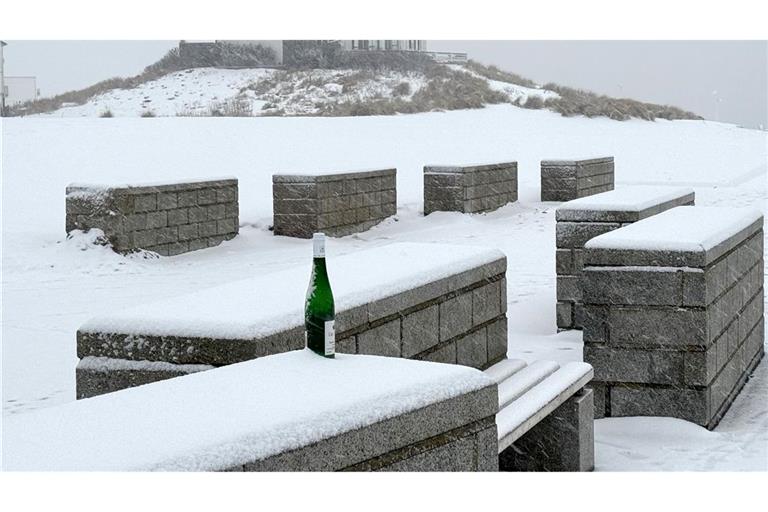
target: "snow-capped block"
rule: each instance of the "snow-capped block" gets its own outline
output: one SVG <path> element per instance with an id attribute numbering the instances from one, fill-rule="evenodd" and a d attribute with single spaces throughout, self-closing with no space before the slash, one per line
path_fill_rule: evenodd
<path id="1" fill-rule="evenodd" d="M 337 351 L 390 356 L 460 364 L 484 369 L 506 356 L 506 257 L 498 250 L 481 247 L 409 243 L 398 243 L 337 257 L 329 253 L 327 265 L 335 299 Z M 78 358 L 98 357 L 124 360 L 162 362 L 177 365 L 204 365 L 221 366 L 304 347 L 304 305 L 309 265 L 301 266 L 95 317 L 81 326 L 77 334 Z M 78 397 L 82 398 L 125 388 L 127 381 L 123 378 L 110 380 L 110 371 L 95 371 L 92 364 L 80 363 L 77 372 Z M 167 378 L 163 372 L 150 372 L 140 367 L 141 380 Z M 115 365 L 115 371 L 131 372 L 122 365 Z"/>
<path id="2" fill-rule="evenodd" d="M 758 210 L 750 208 L 686 207 L 672 209 L 621 229 L 595 237 L 585 244 L 589 261 L 595 264 L 610 264 L 662 266 L 666 265 L 700 267 L 710 264 L 741 242 L 763 229 L 763 216 Z"/>
<path id="3" fill-rule="evenodd" d="M 68 233 L 77 230 L 101 229 L 117 252 L 126 253 L 141 250 L 146 250 L 169 256 L 214 246 L 237 235 L 239 228 L 238 182 L 236 178 L 220 178 L 209 180 L 192 180 L 180 182 L 147 183 L 131 185 L 110 185 L 70 184 L 66 190 L 66 229 Z"/>
<path id="4" fill-rule="evenodd" d="M 669 209 L 676 206 L 689 205 L 694 202 L 695 196 L 693 189 L 687 187 L 641 186 L 628 186 L 613 190 L 565 202 L 556 208 L 556 221 L 593 222 L 634 222 Z"/>
<path id="5" fill-rule="evenodd" d="M 64 471 L 299 471 L 350 470 L 461 471 L 494 470 L 498 469 L 496 424 L 497 391 L 495 382 L 477 370 L 459 366 L 382 357 L 340 354 L 329 360 L 304 350 L 246 362 L 6 418 L 3 427 L 3 469 L 23 471 L 57 470 Z"/>
<path id="6" fill-rule="evenodd" d="M 752 370 L 763 356 L 764 262 L 763 218 L 760 212 L 749 209 L 682 206 L 678 207 L 594 238 L 587 242 L 581 283 L 584 308 L 584 359 L 595 367 L 596 388 L 604 406 L 603 414 L 613 416 L 653 415 L 678 417 L 713 429 L 728 409 Z"/>
<path id="7" fill-rule="evenodd" d="M 344 236 L 367 230 L 397 212 L 396 169 L 383 169 L 352 172 L 285 173 L 273 175 L 274 234 L 303 238 L 311 238 L 314 232 L 322 231 L 330 236 Z"/>
<path id="8" fill-rule="evenodd" d="M 556 243 L 557 302 L 556 313 L 557 326 L 561 329 L 581 329 L 583 311 L 579 281 L 583 265 L 583 250 L 585 242 L 596 236 L 681 205 L 692 205 L 694 201 L 694 192 L 688 188 L 649 186 L 630 186 L 566 202 L 556 208 Z"/>
<path id="9" fill-rule="evenodd" d="M 610 156 L 575 160 L 541 160 L 541 201 L 567 201 L 611 190 L 614 188 L 614 158 Z"/>
<path id="10" fill-rule="evenodd" d="M 425 215 L 435 211 L 456 211 L 464 213 L 480 213 L 494 210 L 511 202 L 517 201 L 518 193 L 518 181 L 517 162 L 505 162 L 501 163 L 470 165 L 430 165 L 423 168 L 423 177 L 424 211 Z"/>

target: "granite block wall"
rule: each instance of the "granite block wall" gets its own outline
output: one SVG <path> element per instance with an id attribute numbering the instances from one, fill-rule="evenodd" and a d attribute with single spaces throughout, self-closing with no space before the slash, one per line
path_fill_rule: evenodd
<path id="1" fill-rule="evenodd" d="M 322 440 L 313 444 L 229 469 L 228 471 L 493 471 L 498 471 L 498 446 L 495 419 L 498 397 L 495 383 L 488 387 L 429 405 L 384 421 Z"/>
<path id="2" fill-rule="evenodd" d="M 238 180 L 233 178 L 205 181 L 139 186 L 106 187 L 86 185 L 69 185 L 66 190 L 66 231 L 100 229 L 105 233 L 115 251 L 125 253 L 141 250 L 152 251 L 164 256 L 170 256 L 218 245 L 223 241 L 235 238 L 239 230 Z"/>
<path id="3" fill-rule="evenodd" d="M 602 157 L 583 160 L 545 160 L 541 162 L 541 201 L 567 201 L 611 190 L 614 188 L 614 157 Z"/>
<path id="4" fill-rule="evenodd" d="M 336 312 L 336 352 L 380 355 L 465 365 L 483 370 L 506 357 L 507 345 L 506 291 L 506 258 L 502 258 L 391 296 L 371 301 L 365 305 Z M 201 365 L 222 366 L 304 347 L 304 325 L 298 323 L 289 329 L 267 336 L 244 340 L 175 336 L 171 335 L 161 336 L 80 330 L 77 334 L 77 355 L 81 360 L 76 370 L 77 398 L 85 398 L 133 386 L 132 382 L 143 383 L 173 377 L 174 368 L 179 365 L 179 372 L 197 371 Z M 145 364 L 148 362 L 167 363 L 158 368 Z"/>
<path id="5" fill-rule="evenodd" d="M 592 471 L 594 467 L 594 414 L 593 393 L 591 389 L 583 388 L 499 454 L 499 471 Z"/>
<path id="6" fill-rule="evenodd" d="M 456 211 L 464 213 L 480 213 L 494 210 L 508 203 L 518 201 L 517 161 L 493 164 L 468 166 L 424 166 L 424 215 L 437 211 Z"/>
<path id="7" fill-rule="evenodd" d="M 329 236 L 340 237 L 368 230 L 388 217 L 395 215 L 397 210 L 396 169 L 370 171 L 316 175 L 273 175 L 273 192 L 274 234 L 302 238 L 311 238 L 314 232 L 323 232 Z"/>
<path id="8" fill-rule="evenodd" d="M 639 187 L 634 195 L 641 200 L 636 205 L 629 203 L 622 207 L 602 208 L 595 204 L 586 203 L 582 206 L 579 201 L 566 202 L 556 209 L 556 260 L 557 290 L 556 321 L 558 329 L 581 329 L 583 318 L 581 279 L 584 262 L 584 244 L 594 237 L 678 206 L 694 204 L 694 192 L 683 189 L 678 192 L 660 191 Z M 626 196 L 626 189 L 619 191 L 611 191 L 600 194 L 599 199 L 606 204 L 620 200 Z"/>
<path id="9" fill-rule="evenodd" d="M 717 425 L 762 357 L 764 351 L 763 230 L 761 217 L 746 228 L 703 233 L 699 249 L 665 250 L 665 244 L 647 244 L 645 249 L 606 247 L 607 239 L 596 238 L 587 245 L 583 278 L 584 329 L 584 360 L 594 366 L 595 378 L 591 385 L 595 391 L 596 416 L 671 416 L 687 420 L 711 429 Z M 676 212 L 693 207 L 672 210 L 633 225 L 638 226 L 662 217 L 673 220 Z M 729 209 L 719 207 L 715 215 L 727 215 Z M 697 228 L 711 224 L 705 217 Z M 679 222 L 673 232 L 683 234 Z M 696 215 L 689 215 L 690 222 L 697 222 Z"/>

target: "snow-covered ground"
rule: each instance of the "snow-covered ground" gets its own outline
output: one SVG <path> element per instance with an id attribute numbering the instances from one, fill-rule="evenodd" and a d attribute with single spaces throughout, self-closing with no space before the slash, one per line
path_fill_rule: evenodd
<path id="1" fill-rule="evenodd" d="M 90 317 L 303 263 L 308 265 L 312 242 L 275 236 L 267 229 L 271 221 L 271 173 L 398 167 L 398 216 L 365 233 L 328 241 L 329 258 L 400 241 L 493 246 L 508 256 L 509 356 L 526 359 L 581 360 L 581 333 L 555 333 L 554 203 L 539 203 L 539 160 L 613 154 L 616 159 L 616 187 L 639 183 L 693 186 L 699 205 L 754 206 L 765 212 L 768 141 L 765 133 L 707 121 L 613 121 L 605 119 L 565 118 L 550 112 L 503 105 L 478 110 L 382 117 L 336 118 L 2 119 L 2 248 L 2 356 L 3 414 L 14 414 L 74 400 L 75 330 Z M 123 257 L 88 242 L 88 237 L 64 238 L 64 188 L 69 182 L 118 183 L 201 178 L 233 174 L 240 179 L 241 235 L 216 248 L 170 258 L 148 259 Z M 712 433 L 689 423 L 661 418 L 628 418 L 599 420 L 596 425 L 597 470 L 687 469 L 692 470 L 768 469 L 768 372 L 763 361 L 719 427 Z M 422 165 L 519 161 L 520 201 L 485 215 L 421 214 Z"/>
<path id="2" fill-rule="evenodd" d="M 224 102 L 238 95 L 241 89 L 249 84 L 274 74 L 275 69 L 223 69 L 201 68 L 176 72 L 142 84 L 132 89 L 115 89 L 95 97 L 82 105 L 64 107 L 56 111 L 40 115 L 44 117 L 97 117 L 109 110 L 115 117 L 136 117 L 148 112 L 160 117 L 206 114 L 212 104 Z M 253 102 L 253 109 L 258 111 L 265 101 Z"/>
<path id="3" fill-rule="evenodd" d="M 115 89 L 98 95 L 81 105 L 69 105 L 37 117 L 98 117 L 109 111 L 113 117 L 137 117 L 150 114 L 159 117 L 194 116 L 210 116 L 212 109 L 222 109 L 233 102 L 252 115 L 310 115 L 318 113 L 323 106 L 336 103 L 363 102 L 396 97 L 407 100 L 428 83 L 428 77 L 419 72 L 338 70 L 324 69 L 295 70 L 288 73 L 275 69 L 235 69 L 197 68 L 172 73 L 129 89 Z M 492 89 L 505 93 L 511 102 L 519 101 L 524 104 L 530 96 L 545 99 L 558 97 L 557 93 L 548 90 L 531 88 L 485 78 L 458 65 L 452 65 L 451 70 L 468 73 L 487 82 Z M 407 86 L 404 91 L 397 88 Z"/>

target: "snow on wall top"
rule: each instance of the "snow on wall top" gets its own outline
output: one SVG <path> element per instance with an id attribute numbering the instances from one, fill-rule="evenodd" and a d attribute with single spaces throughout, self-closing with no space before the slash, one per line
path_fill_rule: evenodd
<path id="1" fill-rule="evenodd" d="M 154 303 L 142 305 L 91 319 L 79 328 L 84 332 L 106 332 L 163 336 L 210 337 L 224 339 L 255 339 L 302 325 L 304 321 L 303 310 L 311 265 L 309 251 L 306 265 L 274 273 L 239 281 Z M 327 264 L 337 311 L 348 309 L 390 296 L 504 258 L 500 250 L 478 247 L 437 244 L 397 243 L 334 258 L 330 250 Z"/>
<path id="2" fill-rule="evenodd" d="M 585 243 L 585 249 L 614 249 L 650 251 L 706 252 L 762 219 L 762 214 L 758 210 L 750 208 L 733 208 L 711 207 L 682 206 L 677 207 L 624 227 L 598 236 Z"/>
<path id="3" fill-rule="evenodd" d="M 337 354 L 335 359 L 325 359 L 305 349 L 258 359 L 23 414 L 5 417 L 3 433 L 3 470 L 75 470 L 104 471 L 127 470 L 207 471 L 225 469 L 301 447 L 491 385 L 493 381 L 481 372 L 468 367 L 376 356 Z"/>
<path id="4" fill-rule="evenodd" d="M 557 212 L 569 210 L 618 211 L 641 211 L 669 201 L 693 194 L 693 189 L 685 187 L 674 187 L 640 185 L 621 188 L 565 202 L 557 208 Z"/>
<path id="5" fill-rule="evenodd" d="M 236 176 L 220 176 L 209 178 L 194 178 L 166 181 L 113 184 L 107 185 L 103 184 L 83 183 L 72 183 L 67 186 L 67 196 L 73 196 L 90 193 L 99 193 L 117 189 L 152 188 L 156 188 L 183 185 L 192 185 L 213 182 L 238 180 Z"/>

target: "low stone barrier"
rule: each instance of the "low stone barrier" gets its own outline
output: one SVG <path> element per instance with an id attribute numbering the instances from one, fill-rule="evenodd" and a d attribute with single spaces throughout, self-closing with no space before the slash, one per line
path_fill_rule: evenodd
<path id="1" fill-rule="evenodd" d="M 239 229 L 238 180 L 233 178 L 205 181 L 131 186 L 69 185 L 66 190 L 66 231 L 100 229 L 105 233 L 115 251 L 125 253 L 143 249 L 166 256 L 170 256 L 217 245 L 236 236 Z"/>
<path id="2" fill-rule="evenodd" d="M 351 173 L 294 175 L 290 174 L 273 175 L 274 234 L 302 238 L 311 238 L 314 232 L 322 231 L 330 236 L 339 237 L 368 230 L 388 217 L 396 215 L 396 169 L 386 169 Z"/>
<path id="3" fill-rule="evenodd" d="M 465 166 L 424 166 L 424 215 L 437 211 L 456 211 L 464 213 L 475 213 L 491 211 L 512 202 L 518 201 L 517 161 L 493 164 Z"/>
<path id="4" fill-rule="evenodd" d="M 506 257 L 499 250 L 464 246 L 407 243 L 395 244 L 338 257 L 329 252 L 328 269 L 336 304 L 336 352 L 380 355 L 452 363 L 484 369 L 507 356 L 506 285 Z M 88 397 L 136 385 L 304 347 L 304 303 L 310 263 L 296 268 L 237 282 L 166 300 L 95 317 L 77 331 L 77 353 L 81 360 L 76 370 L 78 399 Z"/>
<path id="5" fill-rule="evenodd" d="M 545 160 L 541 162 L 541 201 L 567 201 L 608 191 L 614 189 L 614 157 L 602 157 L 582 160 Z"/>
<path id="6" fill-rule="evenodd" d="M 592 196 L 565 202 L 556 209 L 556 258 L 557 292 L 556 320 L 558 329 L 581 329 L 583 313 L 580 282 L 583 265 L 583 247 L 588 240 L 603 233 L 611 231 L 677 206 L 694 204 L 694 195 L 693 189 L 647 186 L 634 186 L 606 192 Z"/>
<path id="7" fill-rule="evenodd" d="M 763 311 L 763 219 L 760 213 L 749 209 L 686 207 L 675 208 L 623 228 L 599 236 L 587 242 L 583 280 L 584 300 L 584 360 L 594 367 L 596 413 L 608 416 L 670 416 L 684 419 L 712 429 L 716 426 L 763 355 L 764 332 Z"/>
<path id="8" fill-rule="evenodd" d="M 492 471 L 498 470 L 498 447 L 495 417 L 498 405 L 497 385 L 489 377 L 471 368 L 392 358 L 339 354 L 333 359 L 326 359 L 306 350 L 272 356 L 125 390 L 97 398 L 73 402 L 3 419 L 3 471 Z"/>

